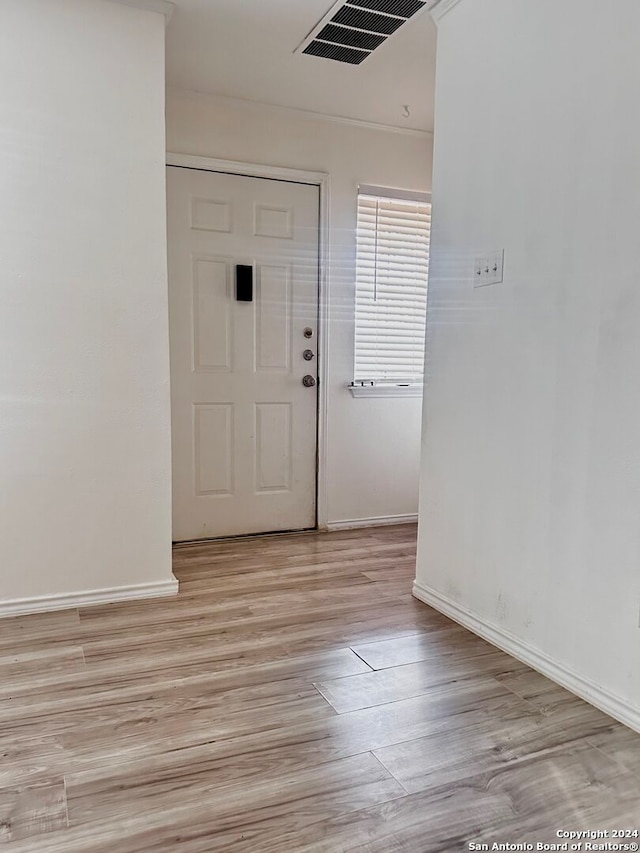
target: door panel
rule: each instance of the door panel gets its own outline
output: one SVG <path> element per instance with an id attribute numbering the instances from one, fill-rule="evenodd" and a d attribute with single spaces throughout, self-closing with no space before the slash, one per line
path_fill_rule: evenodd
<path id="1" fill-rule="evenodd" d="M 231 307 L 232 291 L 229 261 L 194 257 L 193 262 L 193 328 L 192 332 L 193 348 L 193 365 L 195 371 L 232 371 L 232 324 Z"/>
<path id="2" fill-rule="evenodd" d="M 257 270 L 256 293 L 256 368 L 257 372 L 270 371 L 291 371 L 291 336 L 292 328 L 291 268 L 286 266 L 260 265 Z"/>
<path id="3" fill-rule="evenodd" d="M 234 449 L 233 432 L 233 404 L 196 404 L 193 408 L 194 437 L 193 437 L 196 495 L 232 495 L 234 491 L 233 464 Z"/>
<path id="4" fill-rule="evenodd" d="M 255 489 L 260 492 L 291 492 L 292 472 L 292 407 L 290 403 L 257 403 L 255 407 L 255 454 L 256 468 Z"/>
<path id="5" fill-rule="evenodd" d="M 302 376 L 316 370 L 317 359 L 306 363 L 301 356 L 306 347 L 317 353 L 318 285 L 318 187 L 168 166 L 167 170 L 174 500 L 174 540 L 182 540 L 315 527 L 317 387 L 303 387 Z M 253 302 L 238 302 L 235 298 L 235 265 L 252 265 L 254 277 Z M 305 326 L 314 329 L 313 339 L 304 339 Z"/>

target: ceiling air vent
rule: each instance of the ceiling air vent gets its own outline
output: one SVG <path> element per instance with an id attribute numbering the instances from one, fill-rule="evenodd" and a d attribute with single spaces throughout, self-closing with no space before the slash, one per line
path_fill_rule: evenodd
<path id="1" fill-rule="evenodd" d="M 295 51 L 344 63 L 358 65 L 379 47 L 409 19 L 427 5 L 426 0 L 350 0 L 346 2 L 340 0 L 314 28 Z"/>
<path id="2" fill-rule="evenodd" d="M 304 51 L 304 53 L 351 64 L 360 64 L 369 54 L 363 50 L 359 50 L 337 44 L 331 44 L 317 40 L 313 40 Z"/>

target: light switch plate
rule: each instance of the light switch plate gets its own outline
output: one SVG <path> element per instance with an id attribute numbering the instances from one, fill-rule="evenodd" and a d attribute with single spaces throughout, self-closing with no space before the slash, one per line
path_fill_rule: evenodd
<path id="1" fill-rule="evenodd" d="M 476 257 L 474 264 L 474 287 L 481 287 L 496 284 L 503 282 L 504 254 L 504 250 Z"/>

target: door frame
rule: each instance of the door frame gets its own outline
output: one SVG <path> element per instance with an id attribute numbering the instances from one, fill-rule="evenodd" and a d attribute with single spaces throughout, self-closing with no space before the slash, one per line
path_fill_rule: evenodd
<path id="1" fill-rule="evenodd" d="M 319 187 L 319 266 L 318 289 L 318 403 L 317 426 L 316 493 L 316 529 L 328 530 L 327 477 L 328 411 L 328 395 L 329 333 L 329 287 L 328 270 L 330 226 L 330 173 L 309 171 L 277 166 L 248 163 L 174 152 L 166 152 L 166 165 L 250 177 L 271 179 L 311 185 Z"/>

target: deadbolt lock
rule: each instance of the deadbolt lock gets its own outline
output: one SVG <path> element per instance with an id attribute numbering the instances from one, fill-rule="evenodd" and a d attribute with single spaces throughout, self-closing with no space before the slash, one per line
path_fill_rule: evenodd
<path id="1" fill-rule="evenodd" d="M 305 338 L 309 338 L 313 337 L 313 329 L 310 327 L 305 327 L 303 334 Z"/>
<path id="2" fill-rule="evenodd" d="M 316 385 L 316 380 L 312 375 L 308 374 L 304 376 L 302 380 L 302 384 L 306 387 L 312 387 Z"/>
<path id="3" fill-rule="evenodd" d="M 309 349 L 305 349 L 303 353 L 303 359 L 306 361 L 312 361 L 314 357 L 314 352 Z"/>

